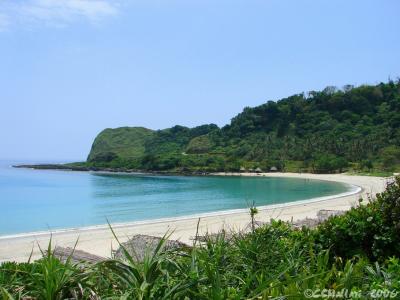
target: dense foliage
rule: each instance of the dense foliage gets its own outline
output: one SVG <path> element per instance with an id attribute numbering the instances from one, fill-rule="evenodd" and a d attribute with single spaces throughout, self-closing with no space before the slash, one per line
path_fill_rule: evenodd
<path id="1" fill-rule="evenodd" d="M 153 252 L 147 254 L 142 262 L 137 262 L 126 250 L 123 260 L 113 259 L 93 265 L 74 265 L 68 260 L 63 264 L 51 253 L 51 245 L 42 259 L 32 263 L 3 263 L 0 267 L 0 296 L 4 299 L 62 299 L 264 299 L 306 299 L 305 294 L 309 289 L 314 290 L 330 289 L 339 293 L 344 290 L 355 294 L 354 299 L 398 299 L 400 292 L 399 204 L 400 188 L 400 178 L 395 182 L 389 185 L 387 190 L 369 204 L 361 204 L 342 216 L 333 217 L 315 229 L 293 229 L 289 224 L 279 221 L 274 221 L 247 234 L 228 234 L 222 233 L 215 237 L 210 236 L 205 242 L 194 244 L 192 249 L 171 250 L 163 251 L 164 238 Z M 388 293 L 386 297 L 373 297 L 376 291 Z"/>
<path id="2" fill-rule="evenodd" d="M 377 170 L 394 172 L 400 168 L 400 81 L 396 82 L 391 81 L 373 86 L 364 85 L 359 87 L 346 86 L 340 90 L 331 86 L 321 91 L 298 94 L 275 102 L 271 100 L 265 104 L 252 108 L 247 107 L 222 129 L 212 124 L 191 128 L 176 126 L 168 129 L 153 131 L 142 128 L 127 128 L 107 129 L 96 138 L 87 162 L 87 166 L 149 170 L 212 171 L 235 171 L 258 168 L 267 171 L 274 167 L 284 171 L 336 172 L 350 169 L 367 172 Z"/>
<path id="3" fill-rule="evenodd" d="M 331 246 L 331 252 L 338 256 L 342 257 L 349 258 L 355 255 L 362 255 L 371 259 L 377 260 L 391 256 L 400 254 L 400 177 L 398 177 L 395 183 L 389 185 L 384 193 L 377 195 L 375 200 L 370 202 L 366 205 L 360 205 L 359 207 L 351 209 L 346 215 L 338 217 L 332 217 L 328 221 L 323 223 L 316 231 L 316 242 L 322 244 L 322 249 Z"/>

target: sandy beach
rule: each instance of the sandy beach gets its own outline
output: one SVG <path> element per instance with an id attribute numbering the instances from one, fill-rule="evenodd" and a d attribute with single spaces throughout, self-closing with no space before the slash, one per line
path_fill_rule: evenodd
<path id="1" fill-rule="evenodd" d="M 289 221 L 294 221 L 308 217 L 315 218 L 318 211 L 322 209 L 335 210 L 347 210 L 358 204 L 358 200 L 361 195 L 364 199 L 383 191 L 388 181 L 386 178 L 366 176 L 357 176 L 338 174 L 327 175 L 313 174 L 281 173 L 263 173 L 259 174 L 247 173 L 236 174 L 230 173 L 220 173 L 215 175 L 288 177 L 334 181 L 354 185 L 352 192 L 328 198 L 318 198 L 307 201 L 299 201 L 292 203 L 260 207 L 256 219 L 267 223 L 271 218 Z M 78 239 L 77 249 L 82 250 L 105 257 L 110 257 L 112 250 L 119 247 L 107 225 L 45 232 L 40 232 L 0 237 L 0 261 L 27 261 L 33 250 L 33 260 L 41 256 L 39 247 L 46 248 L 51 237 L 53 246 L 73 247 Z M 135 234 L 145 234 L 157 236 L 162 236 L 168 231 L 172 232 L 171 238 L 192 244 L 191 238 L 195 235 L 199 215 L 184 217 L 118 224 L 112 224 L 115 231 L 122 242 Z M 245 227 L 250 221 L 248 209 L 210 213 L 201 215 L 200 227 L 200 233 L 218 231 L 224 228 L 237 230 Z"/>

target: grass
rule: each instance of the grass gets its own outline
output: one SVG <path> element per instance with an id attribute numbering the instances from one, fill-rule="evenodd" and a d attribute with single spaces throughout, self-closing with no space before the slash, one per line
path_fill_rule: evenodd
<path id="1" fill-rule="evenodd" d="M 374 264 L 362 258 L 343 260 L 336 258 L 332 263 L 329 249 L 315 251 L 313 245 L 305 243 L 299 237 L 299 233 L 292 230 L 282 222 L 276 222 L 269 226 L 259 229 L 248 235 L 237 235 L 229 239 L 222 233 L 215 239 L 211 239 L 187 252 L 162 251 L 166 236 L 161 240 L 155 250 L 147 255 L 143 262 L 138 262 L 125 250 L 123 260 L 110 260 L 81 269 L 69 262 L 61 263 L 50 251 L 40 261 L 29 264 L 19 264 L 11 263 L 0 265 L 1 272 L 9 277 L 0 279 L 2 299 L 21 299 L 28 296 L 37 299 L 211 299 L 300 299 L 306 289 L 326 288 L 358 290 L 367 293 L 372 285 L 389 289 L 398 289 L 400 263 L 398 259 L 382 264 Z"/>
<path id="2" fill-rule="evenodd" d="M 144 261 L 139 263 L 125 250 L 123 260 L 112 259 L 93 266 L 87 266 L 83 270 L 68 262 L 62 263 L 49 251 L 40 261 L 29 264 L 8 263 L 0 266 L 1 274 L 6 274 L 7 278 L 0 278 L 2 299 L 21 299 L 28 296 L 38 299 L 144 299 L 300 299 L 305 290 L 319 288 L 331 288 L 338 290 L 345 288 L 356 289 L 367 293 L 372 285 L 392 289 L 399 289 L 394 283 L 400 280 L 399 274 L 400 265 L 398 259 L 382 264 L 374 264 L 364 259 L 355 257 L 344 261 L 338 258 L 332 261 L 329 249 L 317 251 L 301 237 L 305 232 L 300 233 L 292 230 L 284 223 L 276 222 L 271 225 L 257 230 L 249 235 L 237 235 L 229 239 L 222 233 L 215 239 L 211 239 L 187 252 L 162 251 L 166 236 L 160 241 L 154 252 L 146 254 Z"/>
<path id="3" fill-rule="evenodd" d="M 88 157 L 88 161 L 95 160 L 97 156 L 103 153 L 111 152 L 123 159 L 134 159 L 142 157 L 145 151 L 145 144 L 148 139 L 152 137 L 154 133 L 152 130 L 141 127 L 121 127 L 114 129 L 105 129 L 97 136 L 92 146 L 92 148 Z"/>

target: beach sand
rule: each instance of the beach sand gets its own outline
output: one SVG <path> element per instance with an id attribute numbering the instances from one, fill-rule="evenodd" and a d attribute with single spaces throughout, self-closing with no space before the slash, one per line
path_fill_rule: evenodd
<path id="1" fill-rule="evenodd" d="M 287 221 L 294 221 L 306 218 L 315 218 L 318 211 L 322 209 L 335 210 L 347 210 L 358 204 L 358 199 L 362 196 L 365 200 L 369 196 L 373 196 L 385 189 L 388 179 L 379 177 L 345 175 L 341 174 L 324 175 L 316 174 L 278 173 L 263 173 L 259 174 L 249 173 L 236 174 L 232 173 L 218 173 L 217 175 L 255 176 L 284 177 L 325 180 L 341 182 L 360 187 L 349 194 L 327 199 L 314 199 L 310 201 L 300 201 L 288 204 L 259 207 L 259 213 L 255 216 L 258 221 L 268 222 L 272 218 Z M 39 246 L 45 250 L 51 237 L 53 246 L 73 247 L 78 239 L 77 249 L 86 251 L 90 253 L 106 257 L 110 257 L 113 249 L 117 249 L 118 245 L 107 225 L 89 227 L 49 232 L 42 232 L 0 237 L 0 261 L 27 261 L 31 253 L 34 260 L 41 257 Z M 168 231 L 172 232 L 171 239 L 176 239 L 186 243 L 192 243 L 191 238 L 195 236 L 199 216 L 190 216 L 177 218 L 118 224 L 113 224 L 114 230 L 122 243 L 135 234 L 144 234 L 158 236 L 162 236 Z M 217 232 L 223 228 L 229 230 L 238 230 L 247 226 L 251 220 L 247 209 L 231 211 L 218 212 L 201 215 L 199 234 Z"/>

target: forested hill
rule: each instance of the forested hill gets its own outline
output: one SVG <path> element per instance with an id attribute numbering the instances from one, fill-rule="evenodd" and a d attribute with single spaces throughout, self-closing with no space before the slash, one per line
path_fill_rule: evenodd
<path id="1" fill-rule="evenodd" d="M 86 164 L 90 166 L 146 170 L 206 171 L 270 170 L 271 168 L 286 171 L 332 172 L 348 170 L 361 170 L 365 171 L 378 170 L 394 171 L 399 170 L 400 162 L 400 80 L 371 86 L 365 85 L 358 87 L 346 86 L 341 89 L 328 87 L 322 91 L 297 94 L 276 102 L 271 101 L 253 108 L 248 107 L 231 120 L 230 124 L 220 128 L 213 124 L 190 128 L 178 126 L 162 130 L 154 131 L 140 127 L 127 127 L 105 130 L 98 135 L 93 145 Z"/>

